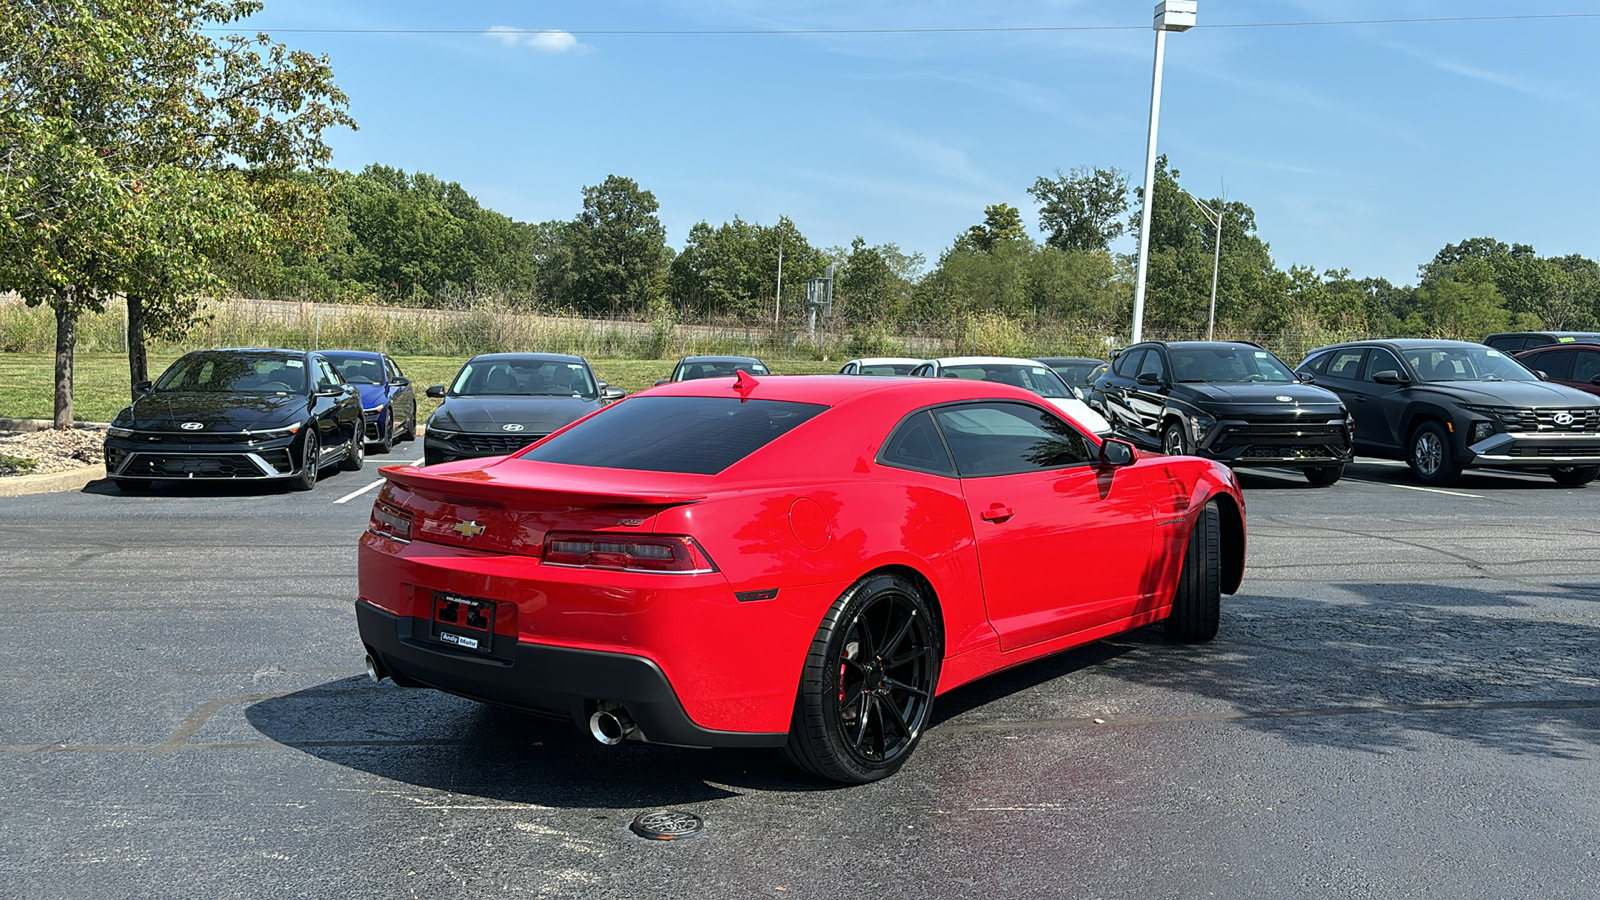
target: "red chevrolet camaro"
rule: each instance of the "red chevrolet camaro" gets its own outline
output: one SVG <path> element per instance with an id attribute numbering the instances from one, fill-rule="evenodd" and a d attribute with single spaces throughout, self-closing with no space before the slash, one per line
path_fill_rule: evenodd
<path id="1" fill-rule="evenodd" d="M 1029 392 L 999 384 L 951 379 L 747 376 L 661 386 L 604 408 L 510 457 L 390 469 L 360 547 L 359 627 L 371 676 L 570 719 L 608 745 L 627 739 L 690 746 L 783 747 L 790 761 L 822 777 L 858 784 L 886 776 L 902 766 L 928 724 L 935 696 L 1001 669 L 1160 620 L 1180 640 L 1209 640 L 1217 631 L 1220 595 L 1237 590 L 1245 561 L 1244 499 L 1230 470 L 1206 459 L 1143 454 L 1124 442 L 1098 439 Z"/>

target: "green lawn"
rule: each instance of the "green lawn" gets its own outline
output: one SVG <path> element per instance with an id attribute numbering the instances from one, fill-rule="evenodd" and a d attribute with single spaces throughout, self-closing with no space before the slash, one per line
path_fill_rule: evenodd
<path id="1" fill-rule="evenodd" d="M 53 414 L 53 355 L 41 353 L 0 353 L 0 418 L 50 418 Z M 108 422 L 129 400 L 127 359 L 121 354 L 80 354 L 75 361 L 75 417 L 81 421 Z M 591 359 L 597 377 L 629 392 L 641 390 L 670 375 L 676 360 Z M 438 403 L 421 396 L 427 386 L 448 382 L 455 374 L 465 359 L 441 357 L 396 357 L 396 361 L 418 389 L 421 417 L 425 419 Z M 810 360 L 780 360 L 770 363 L 775 371 L 784 374 L 814 374 L 836 372 L 841 363 Z M 155 378 L 178 354 L 151 355 L 148 366 Z"/>

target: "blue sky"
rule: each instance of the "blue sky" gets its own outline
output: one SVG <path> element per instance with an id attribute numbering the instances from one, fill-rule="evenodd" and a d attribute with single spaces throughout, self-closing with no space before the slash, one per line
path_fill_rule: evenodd
<path id="1" fill-rule="evenodd" d="M 361 129 L 330 134 L 337 167 L 356 170 L 373 161 L 458 181 L 486 205 L 523 221 L 571 218 L 581 206 L 581 188 L 620 173 L 655 193 L 674 248 L 695 222 L 793 220 L 815 246 L 892 242 L 933 259 L 991 203 L 1013 203 L 1037 234 L 1036 206 L 1025 192 L 1037 176 L 1080 165 L 1114 166 L 1142 178 L 1153 48 L 1152 0 L 1024 0 L 884 2 L 877 0 L 531 0 L 496 2 L 271 0 L 249 24 L 293 46 L 328 54 Z M 1192 192 L 1248 202 L 1279 266 L 1340 267 L 1406 284 L 1443 244 L 1483 235 L 1532 245 L 1542 254 L 1600 256 L 1600 188 L 1590 174 L 1600 141 L 1595 95 L 1600 18 L 1267 28 L 1202 28 L 1168 38 L 1159 144 Z M 1593 0 L 1198 0 L 1202 25 L 1414 17 L 1600 13 Z M 584 31 L 1044 27 L 1136 25 L 1134 30 L 892 35 L 621 35 Z M 488 34 L 307 34 L 287 29 L 505 29 L 565 32 L 522 37 Z"/>

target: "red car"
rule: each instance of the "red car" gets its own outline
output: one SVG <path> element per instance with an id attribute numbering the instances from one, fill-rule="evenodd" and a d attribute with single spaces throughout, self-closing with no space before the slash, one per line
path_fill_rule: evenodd
<path id="1" fill-rule="evenodd" d="M 1515 354 L 1514 358 L 1527 368 L 1545 375 L 1549 380 L 1600 396 L 1600 343 L 1590 342 L 1569 342 L 1551 344 Z"/>
<path id="2" fill-rule="evenodd" d="M 1099 440 L 1023 389 L 971 380 L 748 376 L 660 386 L 595 412 L 512 457 L 390 469 L 360 544 L 358 620 L 371 676 L 573 720 L 607 745 L 626 739 L 690 746 L 783 747 L 792 763 L 847 784 L 876 780 L 901 767 L 928 723 L 935 696 L 991 673 L 1161 619 L 1180 639 L 1207 640 L 1217 631 L 1220 595 L 1237 590 L 1245 562 L 1244 502 L 1230 469 L 1205 459 L 1142 454 L 1120 440 Z"/>

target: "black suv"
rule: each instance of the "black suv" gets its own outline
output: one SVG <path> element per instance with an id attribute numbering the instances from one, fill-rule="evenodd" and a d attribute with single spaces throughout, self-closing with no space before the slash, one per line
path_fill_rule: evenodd
<path id="1" fill-rule="evenodd" d="M 1351 457 L 1351 420 L 1339 397 L 1296 376 L 1286 364 L 1260 346 L 1245 342 L 1146 342 L 1127 347 L 1092 385 L 1094 403 L 1104 411 L 1118 436 L 1166 453 L 1205 456 L 1233 466 L 1274 466 L 1300 468 L 1312 484 L 1330 485 L 1338 481 Z"/>
<path id="2" fill-rule="evenodd" d="M 1466 466 L 1532 468 L 1547 471 L 1559 484 L 1583 485 L 1600 476 L 1600 399 L 1573 388 L 1548 383 L 1500 351 L 1476 343 L 1418 339 L 1397 339 L 1345 343 L 1315 350 L 1297 368 L 1343 398 L 1353 411 L 1358 451 L 1364 455 L 1406 460 L 1418 478 L 1427 483 L 1451 483 Z"/>

